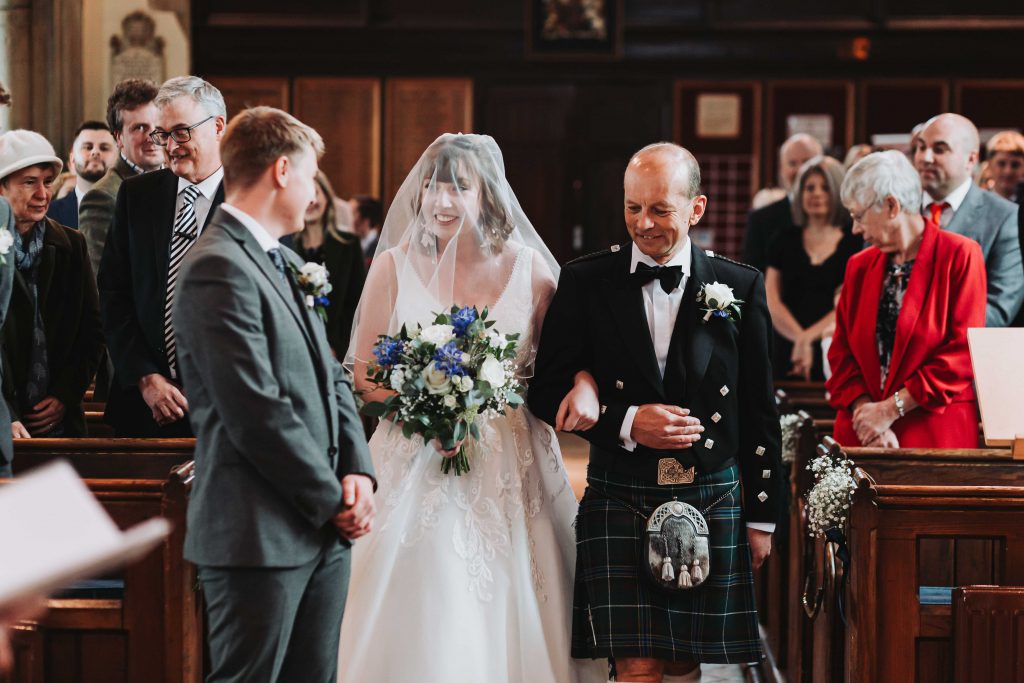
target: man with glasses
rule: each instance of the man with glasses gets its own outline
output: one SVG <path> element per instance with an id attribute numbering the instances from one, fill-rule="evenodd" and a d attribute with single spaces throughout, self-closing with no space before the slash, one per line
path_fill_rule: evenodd
<path id="1" fill-rule="evenodd" d="M 164 150 L 150 139 L 149 135 L 159 123 L 158 110 L 153 102 L 158 90 L 153 82 L 141 79 L 127 79 L 117 84 L 107 103 L 106 119 L 120 152 L 116 165 L 111 168 L 82 196 L 78 208 L 78 225 L 86 241 L 93 273 L 98 273 L 100 260 L 114 214 L 116 197 L 123 180 L 145 172 L 162 168 L 165 162 Z"/>
<path id="2" fill-rule="evenodd" d="M 120 190 L 110 234 L 100 265 L 98 277 L 104 330 L 115 373 L 105 417 L 118 437 L 192 437 L 187 415 L 189 406 L 179 373 L 175 335 L 171 315 L 180 263 L 223 198 L 222 171 L 219 144 L 226 125 L 226 107 L 218 89 L 201 78 L 190 76 L 171 79 L 162 85 L 154 101 L 160 112 L 159 124 L 150 134 L 151 141 L 165 148 L 169 168 L 125 180 Z"/>

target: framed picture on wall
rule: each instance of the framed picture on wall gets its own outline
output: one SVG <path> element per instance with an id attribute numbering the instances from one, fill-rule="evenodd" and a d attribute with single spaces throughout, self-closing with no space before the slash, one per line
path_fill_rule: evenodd
<path id="1" fill-rule="evenodd" d="M 528 57 L 538 59 L 561 59 L 566 60 L 589 59 L 617 59 L 621 57 L 624 16 L 624 0 L 527 0 L 526 52 Z"/>

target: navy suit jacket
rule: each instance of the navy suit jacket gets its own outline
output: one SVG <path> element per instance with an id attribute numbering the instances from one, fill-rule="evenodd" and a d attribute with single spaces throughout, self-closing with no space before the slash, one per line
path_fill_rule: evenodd
<path id="1" fill-rule="evenodd" d="M 51 202 L 46 215 L 66 227 L 72 228 L 77 230 L 79 226 L 78 213 L 78 202 L 76 193 L 73 191 L 62 198 Z"/>

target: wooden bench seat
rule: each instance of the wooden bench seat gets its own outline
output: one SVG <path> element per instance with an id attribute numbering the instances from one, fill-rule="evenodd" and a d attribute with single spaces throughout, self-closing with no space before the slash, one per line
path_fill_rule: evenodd
<path id="1" fill-rule="evenodd" d="M 162 481 L 166 480 L 171 470 L 191 460 L 195 443 L 195 439 L 104 439 L 85 438 L 81 439 L 15 439 L 12 467 L 17 475 L 57 459 L 66 459 L 73 465 L 80 476 L 87 479 L 141 479 Z"/>

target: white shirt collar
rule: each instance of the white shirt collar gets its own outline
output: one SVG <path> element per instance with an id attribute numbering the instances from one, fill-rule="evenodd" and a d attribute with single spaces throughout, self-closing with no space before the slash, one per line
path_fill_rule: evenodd
<path id="1" fill-rule="evenodd" d="M 213 173 L 204 180 L 196 185 L 200 192 L 204 197 L 212 202 L 216 194 L 217 189 L 223 178 L 223 167 L 220 167 Z M 180 194 L 188 187 L 195 184 L 184 178 L 179 177 L 177 193 Z"/>
<path id="2" fill-rule="evenodd" d="M 692 255 L 691 246 L 689 237 L 687 237 L 683 246 L 669 262 L 662 264 L 657 263 L 654 259 L 642 253 L 636 243 L 632 243 L 630 273 L 635 272 L 639 262 L 653 267 L 661 265 L 668 266 L 681 266 L 683 275 L 687 277 L 690 275 Z"/>
<path id="3" fill-rule="evenodd" d="M 945 202 L 949 204 L 954 213 L 956 212 L 965 199 L 973 180 L 969 177 L 964 182 L 944 198 L 937 200 L 933 199 L 927 192 L 923 193 L 922 204 L 922 208 L 926 209 L 934 202 L 942 203 Z"/>
<path id="4" fill-rule="evenodd" d="M 81 189 L 77 183 L 74 190 L 76 196 L 77 204 L 80 205 L 83 198 L 85 194 L 85 191 Z"/>
<path id="5" fill-rule="evenodd" d="M 239 221 L 253 236 L 264 251 L 270 251 L 281 246 L 278 240 L 274 239 L 259 222 L 251 216 L 236 207 L 224 202 L 220 206 Z"/>

